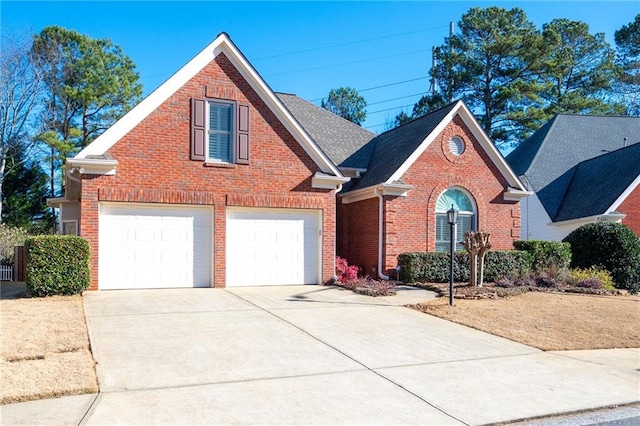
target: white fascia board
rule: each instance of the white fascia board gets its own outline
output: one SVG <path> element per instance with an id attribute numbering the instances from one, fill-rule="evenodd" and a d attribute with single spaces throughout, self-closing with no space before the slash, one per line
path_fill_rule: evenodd
<path id="1" fill-rule="evenodd" d="M 343 204 L 347 204 L 365 200 L 377 197 L 377 194 L 400 197 L 406 197 L 409 191 L 414 188 L 412 185 L 401 184 L 397 183 L 385 183 L 377 185 L 339 195 Z"/>
<path id="2" fill-rule="evenodd" d="M 463 102 L 460 102 L 460 108 L 459 112 L 462 119 L 478 140 L 501 173 L 511 187 L 518 190 L 527 191 L 526 188 L 513 171 L 497 148 L 479 124 L 478 122 L 471 112 Z"/>
<path id="3" fill-rule="evenodd" d="M 476 119 L 467 107 L 462 101 L 458 101 L 453 109 L 442 120 L 434 130 L 427 137 L 422 143 L 408 158 L 403 164 L 387 181 L 388 183 L 399 180 L 427 148 L 454 118 L 457 113 L 460 116 L 484 149 L 510 186 L 522 191 L 526 191 L 525 187 L 512 170 L 491 140 L 480 126 Z"/>
<path id="4" fill-rule="evenodd" d="M 102 155 L 151 113 L 215 58 L 216 49 L 226 37 L 224 35 L 220 35 L 204 49 L 156 89 L 89 145 L 77 154 L 74 158 L 78 159 L 85 158 L 89 155 Z"/>
<path id="5" fill-rule="evenodd" d="M 509 187 L 503 194 L 503 199 L 506 201 L 519 201 L 523 198 L 533 195 L 533 192 L 531 191 L 522 190 Z"/>
<path id="6" fill-rule="evenodd" d="M 332 174 L 336 176 L 343 177 L 342 173 L 322 151 L 275 94 L 244 56 L 228 38 L 225 38 L 225 42 L 216 48 L 216 55 L 223 51 L 227 57 L 241 74 L 251 85 L 265 103 L 300 144 L 305 151 L 314 161 L 323 172 Z"/>
<path id="7" fill-rule="evenodd" d="M 222 33 L 217 38 L 141 102 L 73 158 L 85 158 L 89 155 L 99 155 L 103 154 L 164 102 L 220 54 L 224 53 L 241 74 L 291 133 L 323 172 L 343 176 L 338 169 L 320 149 L 289 112 L 226 34 Z"/>
<path id="8" fill-rule="evenodd" d="M 347 204 L 356 202 L 376 197 L 375 189 L 378 187 L 369 187 L 353 191 L 343 194 L 339 194 L 343 204 Z"/>
<path id="9" fill-rule="evenodd" d="M 409 190 L 413 190 L 414 186 L 406 184 L 400 183 L 384 183 L 378 187 L 378 193 L 382 195 L 397 196 L 406 197 Z"/>
<path id="10" fill-rule="evenodd" d="M 627 214 L 623 214 L 616 212 L 607 213 L 585 217 L 562 221 L 552 222 L 548 224 L 554 226 L 559 226 L 575 224 L 584 224 L 593 223 L 599 221 L 614 222 L 618 222 L 625 218 Z"/>
<path id="11" fill-rule="evenodd" d="M 83 159 L 71 158 L 66 161 L 68 170 L 77 169 L 80 174 L 116 175 L 117 160 L 88 159 L 82 158 Z"/>
<path id="12" fill-rule="evenodd" d="M 350 181 L 352 179 L 348 177 L 342 177 L 324 174 L 322 173 L 316 172 L 312 178 L 312 188 L 325 189 L 338 189 L 344 184 Z"/>
<path id="13" fill-rule="evenodd" d="M 631 194 L 640 184 L 640 173 L 636 178 L 614 202 L 606 211 L 616 211 L 620 206 Z"/>
<path id="14" fill-rule="evenodd" d="M 425 139 L 418 147 L 393 174 L 385 183 L 391 183 L 400 180 L 407 171 L 417 160 L 433 141 L 446 127 L 453 118 L 459 109 L 462 102 L 458 101 L 456 105 L 441 121 L 436 127 Z"/>

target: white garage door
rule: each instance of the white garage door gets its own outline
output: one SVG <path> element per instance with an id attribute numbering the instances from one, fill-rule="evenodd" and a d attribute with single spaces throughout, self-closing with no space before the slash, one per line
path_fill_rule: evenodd
<path id="1" fill-rule="evenodd" d="M 99 222 L 99 289 L 112 289 L 198 287 L 206 287 L 210 286 L 212 233 L 211 228 L 211 208 L 184 206 L 145 205 L 124 203 L 101 203 Z"/>
<path id="2" fill-rule="evenodd" d="M 320 262 L 319 235 L 320 211 L 311 210 L 255 209 L 227 209 L 227 252 L 226 256 L 227 266 L 227 286 L 283 285 L 302 284 L 317 284 L 319 280 L 319 266 Z"/>

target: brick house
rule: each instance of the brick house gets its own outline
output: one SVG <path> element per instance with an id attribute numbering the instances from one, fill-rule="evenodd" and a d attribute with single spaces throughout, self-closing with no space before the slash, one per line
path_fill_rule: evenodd
<path id="1" fill-rule="evenodd" d="M 506 160 L 533 194 L 522 201 L 522 239 L 551 240 L 561 240 L 572 231 L 585 224 L 598 221 L 620 222 L 630 227 L 636 234 L 640 234 L 640 118 L 628 116 L 606 116 L 559 114 L 548 122 L 507 156 Z"/>
<path id="2" fill-rule="evenodd" d="M 91 250 L 91 289 L 194 287 L 277 284 L 317 284 L 334 276 L 336 193 L 347 180 L 292 116 L 224 32 L 175 74 L 75 157 L 67 160 L 66 192 L 64 197 L 49 200 L 49 204 L 60 209 L 61 233 L 81 235 L 89 241 Z"/>
<path id="3" fill-rule="evenodd" d="M 384 278 L 395 268 L 397 254 L 408 251 L 434 251 L 448 246 L 442 213 L 453 204 L 459 209 L 458 237 L 471 228 L 490 231 L 494 248 L 509 249 L 520 234 L 520 211 L 518 201 L 528 193 L 461 101 L 378 136 L 296 96 L 273 92 L 224 32 L 149 96 L 73 158 L 67 160 L 65 196 L 49 200 L 49 204 L 59 209 L 60 233 L 81 235 L 89 241 L 91 250 L 91 289 L 117 289 L 177 287 L 220 287 L 252 285 L 317 284 L 333 278 L 336 253 L 362 268 L 366 274 Z"/>
<path id="4" fill-rule="evenodd" d="M 352 178 L 338 195 L 337 254 L 361 268 L 364 274 L 385 278 L 395 270 L 398 253 L 449 250 L 449 228 L 445 212 L 453 205 L 460 211 L 457 226 L 457 242 L 469 230 L 484 230 L 490 233 L 494 249 L 513 249 L 513 241 L 520 237 L 520 215 L 519 200 L 529 194 L 463 102 L 457 102 L 377 136 L 335 116 L 328 115 L 321 109 L 290 95 L 280 95 L 287 107 L 344 174 Z M 336 134 L 350 133 L 349 141 L 336 141 Z"/>

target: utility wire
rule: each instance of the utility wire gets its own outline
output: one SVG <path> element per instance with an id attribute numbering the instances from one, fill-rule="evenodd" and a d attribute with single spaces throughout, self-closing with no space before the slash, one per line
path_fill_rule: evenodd
<path id="1" fill-rule="evenodd" d="M 255 58 L 251 61 L 257 61 L 267 59 L 277 58 L 285 56 L 294 55 L 304 53 L 312 52 L 346 46 L 349 46 L 374 41 L 414 34 L 446 28 L 448 28 L 448 25 L 444 26 L 441 26 L 420 30 L 410 32 L 400 33 L 383 36 L 372 38 L 349 42 L 325 46 L 284 53 L 278 54 Z"/>
<path id="2" fill-rule="evenodd" d="M 359 93 L 363 92 L 377 89 L 406 83 L 425 79 L 430 78 L 429 76 L 425 76 L 421 77 L 405 80 L 399 82 L 395 82 L 382 85 L 364 89 L 358 90 L 356 91 Z M 310 102 L 315 102 L 323 100 L 325 98 L 317 98 L 309 101 Z"/>
<path id="3" fill-rule="evenodd" d="M 421 53 L 427 51 L 431 51 L 431 49 L 422 49 L 414 51 L 401 53 L 391 55 L 387 55 L 373 58 L 369 58 L 360 60 L 329 65 L 311 68 L 296 70 L 273 74 L 270 74 L 264 77 L 271 77 L 292 74 L 303 72 L 312 71 L 330 68 L 336 67 L 344 65 L 350 65 L 354 64 L 374 61 L 376 60 L 385 59 L 402 56 L 415 54 L 416 53 Z"/>
<path id="4" fill-rule="evenodd" d="M 423 92 L 415 94 L 399 97 L 386 100 L 369 103 L 368 106 L 384 103 L 385 103 L 397 100 L 404 99 L 416 96 L 423 95 L 427 94 L 429 92 Z"/>
<path id="5" fill-rule="evenodd" d="M 404 108 L 414 106 L 414 104 L 410 104 L 406 105 L 398 106 L 381 110 L 370 112 L 367 111 L 367 115 L 375 114 L 377 113 L 389 111 Z"/>

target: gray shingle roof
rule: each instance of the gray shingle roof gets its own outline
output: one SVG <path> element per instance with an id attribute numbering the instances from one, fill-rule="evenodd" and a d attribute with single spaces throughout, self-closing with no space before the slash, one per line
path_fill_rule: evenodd
<path id="1" fill-rule="evenodd" d="M 377 135 L 343 118 L 294 95 L 279 93 L 275 94 L 321 149 L 337 167 L 366 168 L 371 153 L 367 143 Z"/>
<path id="2" fill-rule="evenodd" d="M 640 174 L 640 143 L 626 147 L 580 163 L 574 168 L 573 177 L 565 195 L 564 199 L 554 220 L 562 221 L 608 213 L 607 210 Z"/>
<path id="3" fill-rule="evenodd" d="M 359 181 L 344 190 L 349 191 L 360 189 L 386 182 L 430 134 L 449 112 L 456 106 L 456 102 L 377 136 L 370 143 L 372 150 L 371 159 L 367 167 L 367 171 Z"/>
<path id="4" fill-rule="evenodd" d="M 629 146 L 640 143 L 640 117 L 571 115 L 557 115 L 505 158 L 518 176 L 525 175 L 552 220 L 556 221 L 602 214 L 614 201 L 603 207 L 605 203 L 602 191 L 610 192 L 614 200 L 629 186 L 619 187 L 624 184 L 611 175 L 617 173 L 618 167 L 638 175 L 640 171 L 640 158 L 621 155 L 608 157 L 586 165 L 580 164 L 623 148 L 625 144 Z M 590 185 L 608 180 L 611 184 L 596 192 Z M 616 158 L 621 164 L 612 163 L 610 158 Z M 632 155 L 638 151 L 628 150 Z"/>

